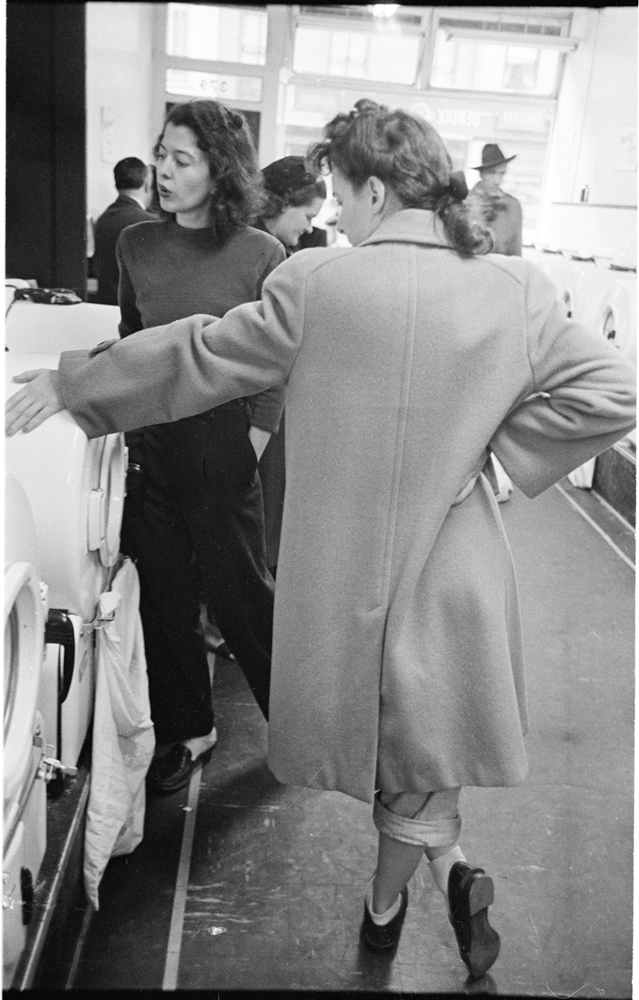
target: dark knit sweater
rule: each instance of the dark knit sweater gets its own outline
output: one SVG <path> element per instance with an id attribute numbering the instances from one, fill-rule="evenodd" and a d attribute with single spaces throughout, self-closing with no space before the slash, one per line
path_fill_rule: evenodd
<path id="1" fill-rule="evenodd" d="M 139 330 L 164 325 L 195 314 L 222 317 L 231 307 L 260 298 L 263 281 L 274 268 L 285 259 L 284 247 L 273 237 L 249 227 L 236 234 L 221 248 L 214 242 L 210 229 L 187 229 L 171 219 L 145 222 L 128 227 L 121 233 L 116 249 L 120 272 L 118 299 L 121 311 L 120 334 L 124 337 Z M 284 400 L 284 388 L 277 387 L 251 397 L 252 424 L 271 433 L 277 430 Z"/>

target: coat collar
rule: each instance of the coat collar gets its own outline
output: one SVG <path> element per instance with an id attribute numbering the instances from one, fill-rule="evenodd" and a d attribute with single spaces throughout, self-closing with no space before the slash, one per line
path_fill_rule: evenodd
<path id="1" fill-rule="evenodd" d="M 434 212 L 429 210 L 409 208 L 398 211 L 383 221 L 374 233 L 359 245 L 364 246 L 370 244 L 384 242 L 408 242 L 445 247 L 452 247 L 445 233 L 441 220 L 437 218 Z"/>

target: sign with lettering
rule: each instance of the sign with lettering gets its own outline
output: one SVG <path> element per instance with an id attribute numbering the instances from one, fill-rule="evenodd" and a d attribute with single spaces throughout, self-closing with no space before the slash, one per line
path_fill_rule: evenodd
<path id="1" fill-rule="evenodd" d="M 629 128 L 619 135 L 617 142 L 616 152 L 613 169 L 620 171 L 636 171 L 637 167 L 637 129 Z"/>
<path id="2" fill-rule="evenodd" d="M 262 78 L 258 76 L 240 76 L 176 69 L 166 69 L 166 92 L 171 94 L 219 99 L 226 99 L 259 103 L 262 99 Z"/>
<path id="3" fill-rule="evenodd" d="M 542 110 L 507 109 L 499 113 L 496 124 L 498 129 L 508 131 L 524 131 L 544 133 L 548 130 L 547 114 Z"/>

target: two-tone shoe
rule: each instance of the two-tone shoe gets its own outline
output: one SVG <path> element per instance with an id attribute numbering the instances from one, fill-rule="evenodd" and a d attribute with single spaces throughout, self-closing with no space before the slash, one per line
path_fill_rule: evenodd
<path id="1" fill-rule="evenodd" d="M 450 920 L 455 932 L 460 954 L 472 977 L 477 979 L 484 975 L 493 964 L 498 956 L 500 947 L 500 937 L 488 921 L 488 906 L 494 902 L 494 883 L 482 868 L 474 868 L 465 862 L 458 861 L 453 864 L 449 874 L 448 889 Z"/>
<path id="2" fill-rule="evenodd" d="M 408 891 L 405 887 L 401 894 L 401 903 L 397 914 L 386 925 L 379 925 L 374 922 L 366 904 L 364 904 L 364 916 L 361 928 L 361 935 L 366 945 L 374 951 L 388 951 L 396 947 L 398 943 L 406 913 L 408 900 Z"/>

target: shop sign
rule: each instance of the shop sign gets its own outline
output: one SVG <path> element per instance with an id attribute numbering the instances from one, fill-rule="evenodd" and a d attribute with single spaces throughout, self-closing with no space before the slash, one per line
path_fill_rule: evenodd
<path id="1" fill-rule="evenodd" d="M 225 75 L 178 69 L 166 69 L 166 91 L 171 94 L 219 99 L 226 99 L 259 103 L 262 99 L 262 78 L 258 76 L 245 76 Z"/>
<path id="2" fill-rule="evenodd" d="M 496 126 L 499 130 L 508 131 L 526 131 L 543 133 L 547 131 L 547 116 L 545 111 L 539 110 L 509 109 L 500 112 L 497 118 Z"/>
<path id="3" fill-rule="evenodd" d="M 437 105 L 421 101 L 416 103 L 411 103 L 409 111 L 424 118 L 438 130 L 467 130 L 472 134 L 476 133 L 482 125 L 482 116 L 488 114 L 491 119 L 493 115 L 480 109 L 455 106 Z"/>
<path id="4" fill-rule="evenodd" d="M 617 171 L 635 171 L 637 168 L 637 129 L 629 129 L 621 134 L 617 138 L 616 152 L 613 164 L 613 169 Z"/>

